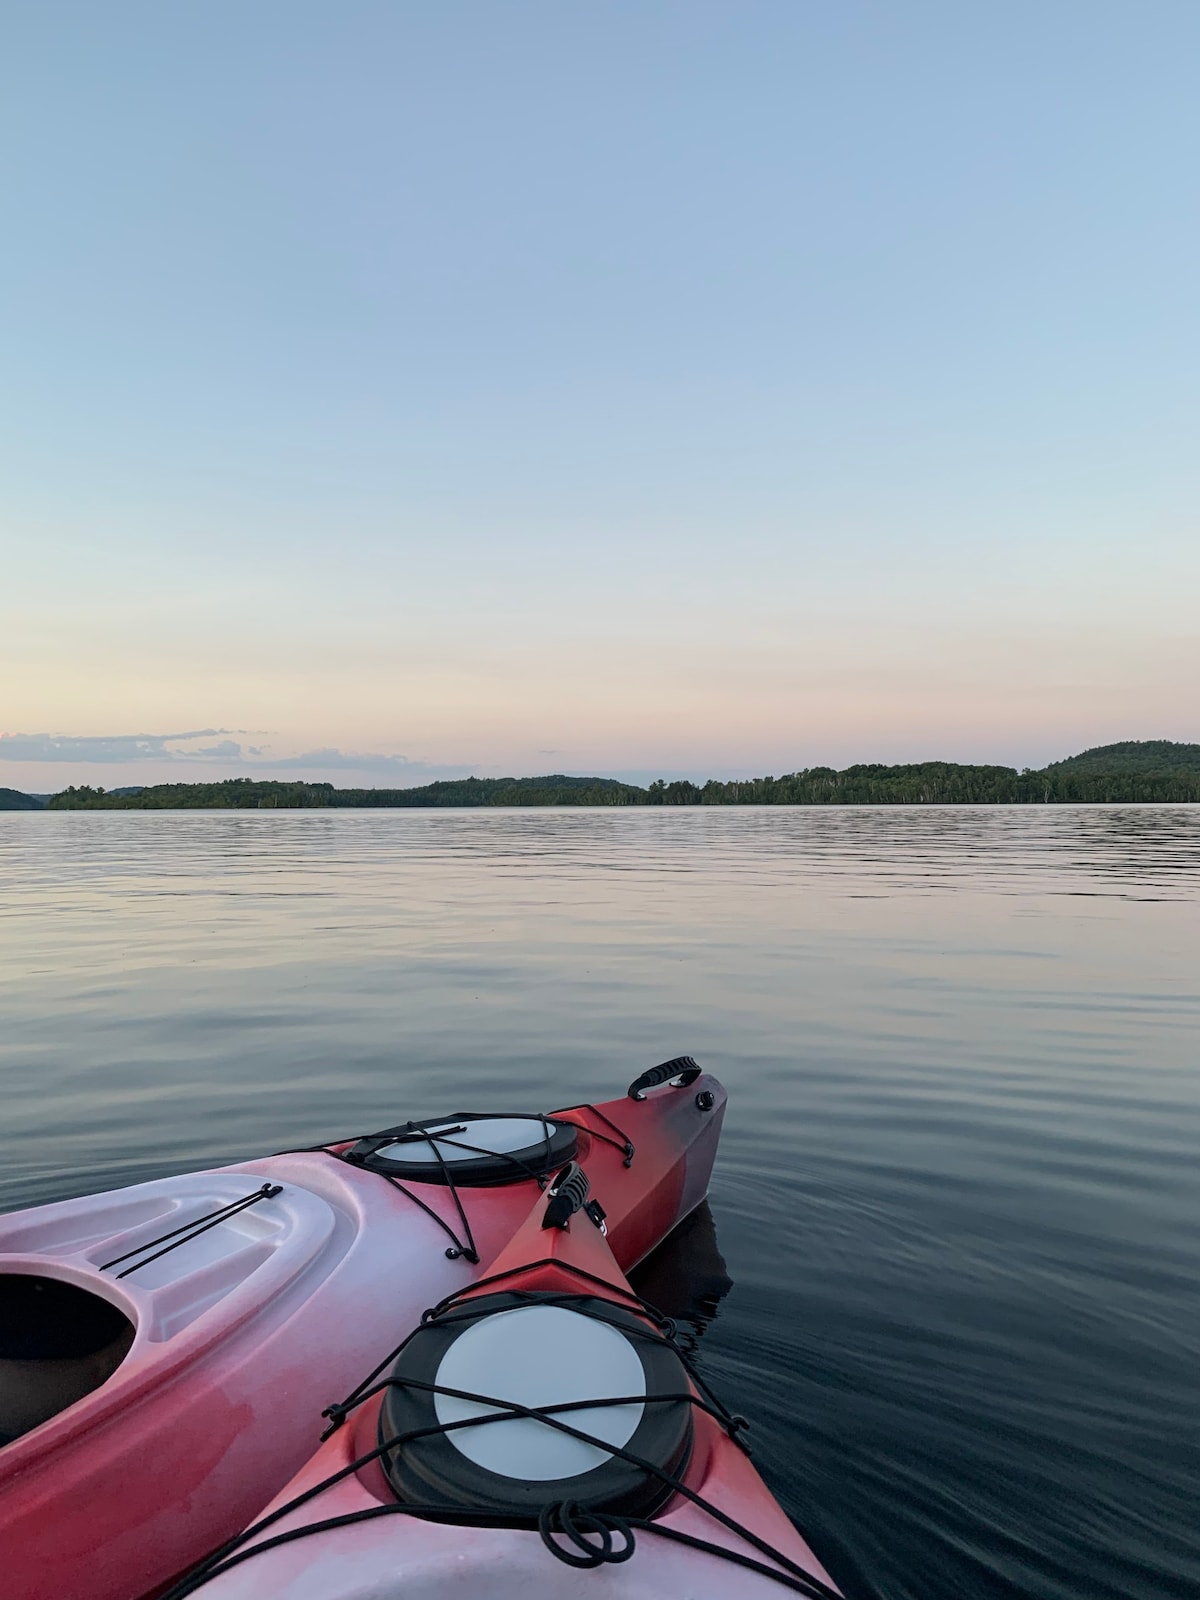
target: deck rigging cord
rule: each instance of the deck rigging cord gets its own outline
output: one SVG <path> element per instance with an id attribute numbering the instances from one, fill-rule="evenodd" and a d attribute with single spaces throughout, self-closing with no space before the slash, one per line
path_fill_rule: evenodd
<path id="1" fill-rule="evenodd" d="M 531 1179 L 544 1189 L 551 1175 L 510 1152 L 493 1150 L 455 1137 L 470 1122 L 505 1119 L 504 1113 L 461 1113 L 462 1125 L 445 1128 L 446 1121 L 457 1123 L 458 1119 L 412 1119 L 382 1133 L 375 1133 L 276 1152 L 276 1156 L 319 1153 L 379 1176 L 431 1218 L 451 1241 L 445 1256 L 478 1265 L 480 1258 L 470 1223 L 451 1167 L 439 1147 L 443 1145 L 474 1155 L 482 1155 L 505 1161 L 514 1169 L 513 1181 Z M 377 1140 L 382 1144 L 410 1141 L 427 1141 L 434 1154 L 441 1174 L 440 1186 L 448 1189 L 459 1219 L 461 1235 L 436 1210 L 393 1175 L 368 1166 L 350 1154 L 352 1146 Z M 552 1124 L 570 1126 L 621 1151 L 626 1169 L 632 1166 L 636 1148 L 624 1131 L 592 1104 L 572 1106 L 561 1112 L 528 1114 L 528 1120 L 542 1124 L 544 1153 L 548 1161 L 551 1152 Z M 568 1111 L 589 1112 L 613 1131 L 608 1134 L 568 1118 Z"/>
<path id="2" fill-rule="evenodd" d="M 261 1201 L 274 1198 L 283 1191 L 280 1184 L 264 1183 L 258 1190 L 144 1243 L 100 1266 L 98 1271 L 106 1271 L 136 1256 L 143 1257 L 115 1276 L 122 1279 Z M 148 1256 L 143 1253 L 162 1243 L 165 1247 Z"/>

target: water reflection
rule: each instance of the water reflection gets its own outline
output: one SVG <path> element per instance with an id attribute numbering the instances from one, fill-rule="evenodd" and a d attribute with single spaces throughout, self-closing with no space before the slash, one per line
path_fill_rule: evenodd
<path id="1" fill-rule="evenodd" d="M 654 1252 L 641 1263 L 630 1276 L 631 1285 L 639 1296 L 676 1323 L 676 1339 L 688 1355 L 695 1355 L 702 1335 L 717 1316 L 720 1304 L 734 1286 L 718 1244 L 714 1219 L 707 1201 L 693 1211 Z"/>

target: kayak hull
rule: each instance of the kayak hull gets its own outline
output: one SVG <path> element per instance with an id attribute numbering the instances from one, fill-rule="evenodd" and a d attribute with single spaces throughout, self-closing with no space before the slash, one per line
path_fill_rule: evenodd
<path id="1" fill-rule="evenodd" d="M 482 1268 L 448 1252 L 449 1229 L 463 1231 L 453 1193 L 439 1184 L 406 1185 L 408 1196 L 378 1175 L 336 1158 L 341 1147 L 265 1158 L 0 1217 L 0 1277 L 27 1275 L 75 1287 L 114 1306 L 133 1327 L 129 1350 L 107 1381 L 0 1450 L 0 1535 L 6 1552 L 5 1591 L 10 1600 L 128 1600 L 158 1591 L 243 1525 L 316 1448 L 322 1406 L 340 1397 L 416 1323 L 426 1306 L 470 1284 Z M 579 1126 L 579 1159 L 613 1199 L 611 1235 L 622 1260 L 634 1265 L 705 1196 L 725 1104 L 720 1084 L 707 1078 L 699 1085 L 562 1113 Z M 459 1193 L 482 1262 L 498 1252 L 540 1192 L 533 1180 Z M 152 1242 L 224 1208 L 229 1214 L 156 1254 Z M 632 1163 L 604 1136 L 614 1122 L 637 1147 Z M 278 1191 L 235 1209 L 263 1186 Z M 698 1087 L 714 1098 L 707 1110 L 697 1100 Z"/>
<path id="2" fill-rule="evenodd" d="M 313 1457 L 235 1543 L 166 1599 L 199 1593 L 206 1600 L 255 1600 L 265 1593 L 282 1600 L 468 1600 L 556 1600 L 573 1596 L 625 1600 L 654 1600 L 685 1595 L 690 1600 L 767 1600 L 784 1592 L 779 1579 L 798 1576 L 813 1586 L 804 1591 L 833 1600 L 841 1591 L 768 1490 L 746 1454 L 693 1386 L 693 1438 L 682 1477 L 687 1493 L 674 1493 L 648 1523 L 638 1521 L 632 1558 L 578 1570 L 554 1558 L 535 1528 L 472 1525 L 482 1519 L 463 1509 L 442 1520 L 406 1512 L 380 1464 L 391 1431 L 381 1423 L 387 1389 L 356 1401 Z M 633 1295 L 607 1244 L 580 1213 L 563 1233 L 544 1231 L 540 1203 L 476 1288 L 453 1302 L 447 1326 L 461 1325 L 473 1301 L 499 1286 L 558 1305 L 584 1290 L 627 1312 Z M 495 1372 L 495 1393 L 502 1401 L 514 1380 L 511 1366 Z M 731 1529 L 691 1496 L 714 1506 L 736 1525 Z M 598 1380 L 592 1371 L 583 1376 L 582 1404 Z M 718 1548 L 701 1550 L 669 1537 L 673 1534 Z"/>

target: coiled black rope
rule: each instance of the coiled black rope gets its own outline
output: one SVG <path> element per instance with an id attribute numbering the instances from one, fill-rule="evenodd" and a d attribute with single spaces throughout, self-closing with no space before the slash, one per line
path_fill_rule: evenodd
<path id="1" fill-rule="evenodd" d="M 573 1499 L 544 1506 L 538 1517 L 538 1530 L 548 1551 L 564 1564 L 581 1569 L 590 1569 L 605 1564 L 620 1564 L 632 1558 L 636 1547 L 634 1535 L 627 1519 L 589 1509 Z M 615 1546 L 613 1538 L 614 1533 L 622 1535 L 623 1543 Z M 575 1547 L 572 1551 L 560 1541 L 565 1538 Z M 596 1545 L 588 1535 L 599 1535 L 600 1543 Z"/>
<path id="2" fill-rule="evenodd" d="M 260 1553 L 298 1539 L 388 1515 L 427 1517 L 461 1526 L 511 1527 L 511 1519 L 493 1513 L 395 1501 L 307 1524 L 250 1544 L 272 1526 L 365 1466 L 418 1439 L 516 1418 L 530 1418 L 633 1464 L 676 1496 L 686 1499 L 757 1552 L 756 1557 L 679 1530 L 648 1517 L 610 1515 L 574 1501 L 549 1503 L 538 1516 L 537 1529 L 548 1552 L 568 1566 L 587 1568 L 629 1560 L 636 1549 L 636 1531 L 664 1538 L 750 1570 L 809 1600 L 841 1600 L 836 1591 L 669 1472 L 629 1450 L 581 1430 L 565 1420 L 562 1414 L 598 1407 L 685 1401 L 711 1415 L 743 1449 L 744 1419 L 735 1417 L 717 1400 L 673 1338 L 673 1323 L 631 1291 L 621 1291 L 649 1320 L 645 1330 L 620 1325 L 624 1334 L 668 1344 L 697 1388 L 682 1394 L 605 1397 L 537 1407 L 395 1375 L 374 1384 L 386 1361 L 345 1400 L 323 1413 L 333 1419 L 323 1438 L 339 1426 L 351 1410 L 391 1385 L 408 1386 L 486 1406 L 489 1412 L 396 1434 L 259 1520 L 215 1552 L 160 1599 L 183 1600 L 211 1580 Z M 469 1305 L 480 1287 L 550 1263 L 532 1263 L 452 1295 L 423 1315 L 422 1326 L 433 1320 L 473 1320 Z M 572 1295 L 549 1296 L 531 1291 L 525 1296 L 532 1305 L 570 1302 L 575 1311 L 599 1321 L 611 1321 L 594 1303 L 586 1308 Z M 568 1269 L 612 1293 L 613 1286 L 580 1269 Z M 395 1360 L 419 1330 L 413 1330 L 387 1360 Z"/>
<path id="3" fill-rule="evenodd" d="M 264 1183 L 260 1189 L 225 1206 L 173 1229 L 101 1265 L 98 1271 L 106 1271 L 136 1256 L 143 1257 L 115 1276 L 122 1279 L 261 1201 L 273 1198 L 283 1191 L 280 1184 Z M 162 1243 L 165 1247 L 148 1256 L 143 1253 Z"/>

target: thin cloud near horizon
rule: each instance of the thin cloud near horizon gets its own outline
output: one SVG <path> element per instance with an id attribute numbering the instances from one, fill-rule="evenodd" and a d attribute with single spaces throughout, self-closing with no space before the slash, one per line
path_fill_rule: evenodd
<path id="1" fill-rule="evenodd" d="M 187 765 L 216 761 L 259 770 L 292 770 L 307 769 L 361 771 L 392 775 L 467 774 L 470 767 L 444 767 L 403 755 L 377 752 L 348 752 L 330 746 L 287 756 L 270 756 L 268 746 L 242 744 L 229 735 L 246 733 L 239 729 L 208 728 L 181 732 L 98 735 L 68 735 L 45 733 L 0 733 L 0 760 L 27 763 L 80 763 L 118 765 L 163 762 Z M 220 743 L 196 746 L 194 741 L 213 738 Z"/>
<path id="2" fill-rule="evenodd" d="M 0 759 L 31 762 L 80 761 L 113 763 L 153 760 L 186 760 L 201 757 L 221 759 L 241 755 L 243 747 L 225 735 L 247 731 L 215 728 L 156 734 L 147 733 L 79 736 L 44 733 L 0 733 Z M 223 743 L 196 751 L 178 751 L 168 747 L 204 738 L 221 738 Z"/>

